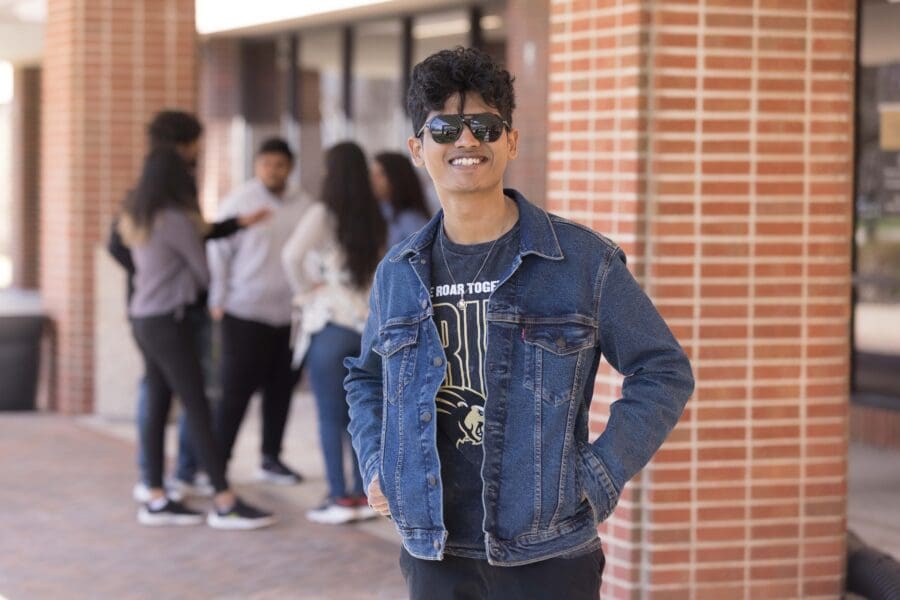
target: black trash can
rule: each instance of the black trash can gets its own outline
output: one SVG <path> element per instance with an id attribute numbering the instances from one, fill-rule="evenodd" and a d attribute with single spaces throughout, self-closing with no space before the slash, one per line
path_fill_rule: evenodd
<path id="1" fill-rule="evenodd" d="M 40 362 L 40 348 L 45 319 L 40 308 L 40 300 L 36 294 L 16 291 L 7 291 L 0 294 L 0 411 L 24 411 L 35 410 Z"/>

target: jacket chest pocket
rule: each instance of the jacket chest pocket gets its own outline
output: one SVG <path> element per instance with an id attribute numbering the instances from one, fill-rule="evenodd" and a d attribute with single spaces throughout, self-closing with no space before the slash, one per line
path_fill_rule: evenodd
<path id="1" fill-rule="evenodd" d="M 383 395 L 393 405 L 401 398 L 405 388 L 411 379 L 415 360 L 419 327 L 420 322 L 413 323 L 386 324 L 379 333 L 379 337 L 373 348 L 382 358 Z"/>
<path id="2" fill-rule="evenodd" d="M 596 327 L 576 322 L 544 322 L 525 325 L 522 333 L 525 344 L 525 370 L 524 383 L 526 387 L 540 395 L 543 401 L 554 406 L 565 404 L 580 390 L 585 371 L 589 363 L 588 351 L 596 344 Z"/>

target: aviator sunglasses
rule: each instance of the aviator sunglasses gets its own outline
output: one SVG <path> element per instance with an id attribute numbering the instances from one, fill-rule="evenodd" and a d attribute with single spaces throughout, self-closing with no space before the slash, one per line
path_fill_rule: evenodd
<path id="1" fill-rule="evenodd" d="M 463 126 L 468 126 L 474 137 L 482 142 L 490 143 L 498 140 L 502 135 L 504 127 L 510 129 L 510 124 L 497 115 L 489 113 L 481 113 L 477 114 L 444 114 L 435 116 L 424 124 L 415 137 L 421 137 L 426 129 L 430 131 L 432 139 L 439 144 L 447 144 L 455 142 L 462 134 Z"/>

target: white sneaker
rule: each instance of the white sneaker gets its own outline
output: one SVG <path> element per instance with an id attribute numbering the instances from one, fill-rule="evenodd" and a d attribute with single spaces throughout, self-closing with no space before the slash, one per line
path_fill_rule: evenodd
<path id="1" fill-rule="evenodd" d="M 314 509 L 307 511 L 306 515 L 309 520 L 316 523 L 333 525 L 349 523 L 358 520 L 358 516 L 357 507 L 352 499 L 348 498 L 327 498 L 322 505 Z"/>
<path id="2" fill-rule="evenodd" d="M 303 476 L 297 472 L 288 467 L 280 460 L 267 457 L 264 457 L 261 465 L 257 471 L 256 476 L 258 480 L 279 485 L 295 485 L 303 482 Z"/>
<path id="3" fill-rule="evenodd" d="M 134 501 L 140 504 L 144 504 L 150 501 L 151 498 L 149 490 L 146 485 L 142 482 L 138 482 L 133 485 L 132 496 Z"/>
<path id="4" fill-rule="evenodd" d="M 379 516 L 379 513 L 377 511 L 367 504 L 363 505 L 357 505 L 355 509 L 356 511 L 356 520 L 367 520 L 372 519 Z"/>
<path id="5" fill-rule="evenodd" d="M 176 502 L 183 502 L 187 497 L 203 498 L 207 498 L 211 497 L 215 494 L 215 490 L 206 474 L 201 472 L 196 475 L 193 483 L 180 480 L 176 478 L 172 478 L 167 481 L 165 485 L 166 494 L 172 500 Z M 150 498 L 149 488 L 142 482 L 138 482 L 133 486 L 132 495 L 135 502 L 142 504 L 149 502 Z"/>
<path id="6" fill-rule="evenodd" d="M 210 495 L 214 494 L 214 489 L 210 478 L 206 472 L 200 471 L 195 475 L 194 480 L 194 486 L 203 493 L 205 493 L 207 489 L 210 493 Z"/>
<path id="7" fill-rule="evenodd" d="M 215 493 L 214 489 L 205 473 L 196 475 L 193 482 L 189 482 L 174 478 L 170 479 L 166 484 L 167 495 L 172 499 L 179 502 L 183 501 L 186 497 L 194 497 L 207 498 L 212 497 Z"/>

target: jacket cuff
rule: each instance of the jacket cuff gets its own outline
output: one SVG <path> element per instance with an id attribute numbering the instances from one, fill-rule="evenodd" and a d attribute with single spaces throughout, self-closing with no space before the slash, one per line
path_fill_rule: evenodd
<path id="1" fill-rule="evenodd" d="M 368 489 L 373 480 L 378 477 L 379 457 L 376 452 L 367 462 L 363 473 L 365 488 L 365 492 L 368 493 Z"/>

